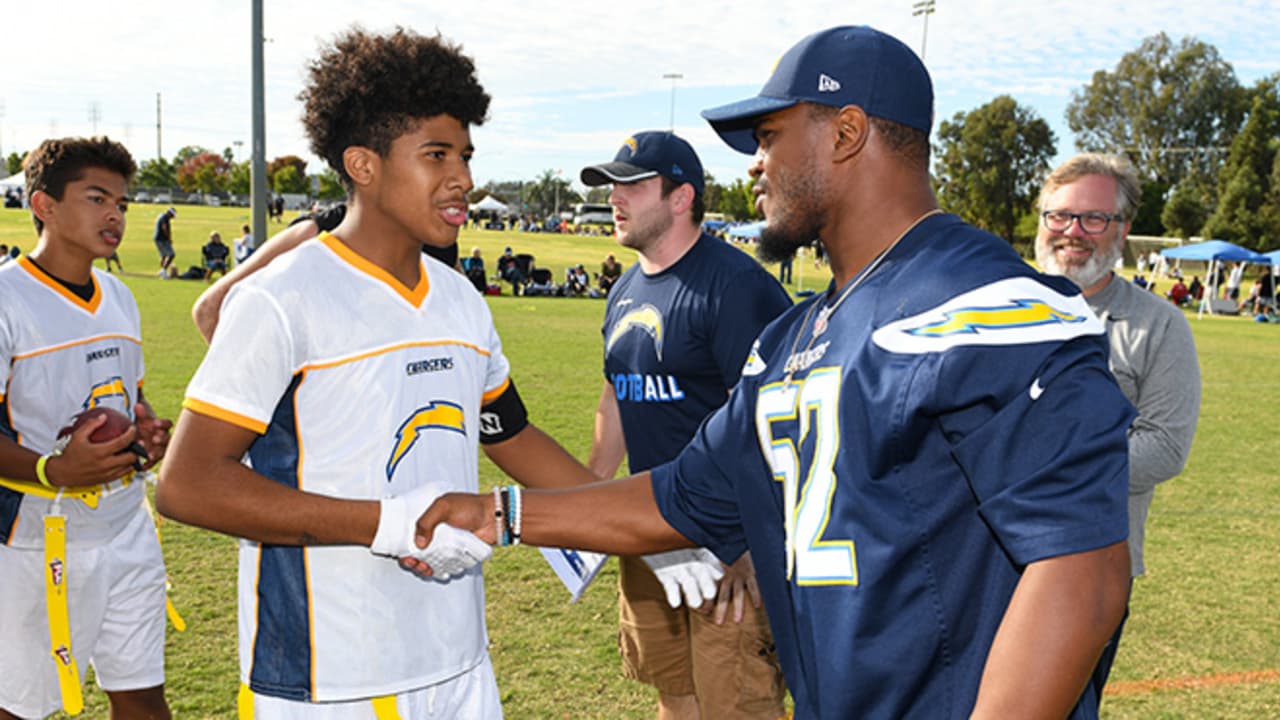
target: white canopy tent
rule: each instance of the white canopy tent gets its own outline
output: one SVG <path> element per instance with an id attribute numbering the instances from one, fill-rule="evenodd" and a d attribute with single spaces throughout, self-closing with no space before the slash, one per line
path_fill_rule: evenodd
<path id="1" fill-rule="evenodd" d="M 470 210 L 474 211 L 489 212 L 493 212 L 501 214 L 506 214 L 510 208 L 505 204 L 492 195 L 488 195 L 480 201 L 470 205 Z"/>
<path id="2" fill-rule="evenodd" d="M 17 174 L 6 178 L 0 179 L 0 192 L 7 191 L 14 188 L 22 189 L 25 188 L 25 174 L 21 172 Z"/>

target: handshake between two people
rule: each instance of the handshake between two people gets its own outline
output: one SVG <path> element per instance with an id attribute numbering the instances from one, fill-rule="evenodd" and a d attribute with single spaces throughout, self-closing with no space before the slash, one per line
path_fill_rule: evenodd
<path id="1" fill-rule="evenodd" d="M 377 532 L 370 548 L 374 554 L 398 559 L 403 568 L 418 575 L 442 581 L 461 575 L 491 557 L 501 531 L 502 517 L 486 506 L 487 496 L 461 493 L 445 494 L 437 487 L 428 484 L 402 496 L 383 499 Z M 704 548 L 686 548 L 641 556 L 663 587 L 668 604 L 674 608 L 685 604 L 692 609 L 714 613 L 716 623 L 723 623 L 731 610 L 736 623 L 742 621 L 747 601 L 759 608 L 761 600 L 749 554 L 745 553 L 734 565 L 726 566 L 710 551 Z"/>

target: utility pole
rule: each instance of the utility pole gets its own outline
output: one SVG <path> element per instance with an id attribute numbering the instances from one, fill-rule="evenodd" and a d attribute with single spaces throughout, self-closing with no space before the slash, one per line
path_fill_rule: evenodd
<path id="1" fill-rule="evenodd" d="M 265 156 L 265 113 L 263 0 L 253 0 L 251 9 L 252 99 L 251 104 L 252 126 L 251 175 L 251 199 L 253 236 L 259 244 L 267 240 L 266 212 L 267 192 L 267 178 Z"/>
<path id="2" fill-rule="evenodd" d="M 913 17 L 920 16 L 924 16 L 922 44 L 920 56 L 923 62 L 926 53 L 928 20 L 929 16 L 935 12 L 935 0 L 922 0 L 913 4 Z"/>
<path id="3" fill-rule="evenodd" d="M 98 124 L 101 114 L 99 101 L 92 101 L 89 105 L 88 113 L 90 122 L 92 126 L 92 136 L 98 136 Z"/>
<path id="4" fill-rule="evenodd" d="M 161 93 L 157 92 L 156 95 L 156 141 L 157 147 L 156 154 L 157 162 L 163 159 L 161 136 Z"/>
<path id="5" fill-rule="evenodd" d="M 674 113 L 676 93 L 676 87 L 677 81 L 683 78 L 683 75 L 679 73 L 667 73 L 662 76 L 664 80 L 669 78 L 672 82 L 670 112 L 670 129 L 674 132 Z"/>

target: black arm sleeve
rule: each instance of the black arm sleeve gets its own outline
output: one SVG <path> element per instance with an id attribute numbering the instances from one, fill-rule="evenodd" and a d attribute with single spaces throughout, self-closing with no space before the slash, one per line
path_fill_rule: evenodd
<path id="1" fill-rule="evenodd" d="M 505 391 L 491 402 L 481 407 L 480 424 L 480 443 L 485 444 L 497 443 L 515 436 L 529 424 L 526 408 L 512 379 Z"/>

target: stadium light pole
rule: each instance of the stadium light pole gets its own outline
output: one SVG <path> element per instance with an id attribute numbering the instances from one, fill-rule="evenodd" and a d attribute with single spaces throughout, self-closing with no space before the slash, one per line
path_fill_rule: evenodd
<path id="1" fill-rule="evenodd" d="M 251 45 L 252 67 L 251 74 L 252 94 L 251 209 L 253 236 L 258 244 L 266 241 L 266 217 L 267 181 L 265 155 L 264 39 L 263 28 L 263 0 L 253 0 L 251 11 Z"/>
<path id="2" fill-rule="evenodd" d="M 922 41 L 920 57 L 923 62 L 925 58 L 927 43 L 927 39 L 928 17 L 935 12 L 935 0 L 922 0 L 913 4 L 912 17 L 920 16 L 924 17 Z"/>
<path id="3" fill-rule="evenodd" d="M 678 80 L 682 79 L 683 75 L 679 73 L 666 73 L 661 77 L 672 81 L 671 91 L 670 114 L 670 129 L 674 132 L 674 113 L 676 93 L 676 88 Z"/>

